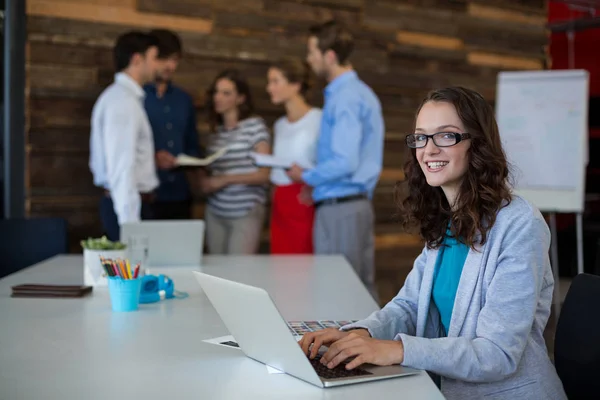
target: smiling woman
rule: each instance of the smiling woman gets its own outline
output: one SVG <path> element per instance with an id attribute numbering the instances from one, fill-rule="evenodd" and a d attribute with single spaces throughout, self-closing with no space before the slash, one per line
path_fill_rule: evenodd
<path id="1" fill-rule="evenodd" d="M 447 88 L 430 93 L 419 108 L 415 125 L 415 133 L 407 136 L 406 142 L 412 154 L 405 167 L 409 195 L 399 206 L 406 228 L 419 225 L 421 234 L 432 248 L 439 247 L 450 221 L 453 232 L 464 239 L 466 244 L 471 245 L 478 241 L 477 236 L 481 234 L 481 244 L 485 244 L 489 228 L 493 225 L 499 208 L 504 201 L 510 202 L 508 183 L 508 165 L 502 148 L 498 129 L 491 106 L 478 93 L 462 88 Z"/>
<path id="2" fill-rule="evenodd" d="M 550 240 L 549 230 L 540 212 L 527 201 L 509 192 L 508 169 L 492 107 L 476 92 L 461 87 L 453 87 L 430 92 L 418 110 L 414 132 L 405 138 L 412 155 L 405 168 L 409 195 L 399 206 L 405 224 L 418 226 L 426 244 L 397 296 L 381 309 L 364 319 L 336 330 L 331 329 L 305 334 L 299 344 L 311 358 L 322 344 L 330 347 L 320 360 L 331 369 L 353 357 L 346 367 L 352 369 L 364 363 L 380 365 L 398 364 L 429 371 L 447 399 L 479 399 L 512 400 L 516 398 L 566 400 L 562 385 L 548 356 L 542 333 L 549 318 L 554 284 L 548 256 Z"/>

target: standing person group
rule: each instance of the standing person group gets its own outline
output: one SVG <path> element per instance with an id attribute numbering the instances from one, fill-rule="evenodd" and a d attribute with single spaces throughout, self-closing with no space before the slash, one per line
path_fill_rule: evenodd
<path id="1" fill-rule="evenodd" d="M 255 253 L 259 250 L 271 185 L 270 241 L 272 254 L 344 254 L 375 298 L 373 214 L 371 200 L 382 166 L 384 126 L 380 103 L 371 89 L 361 81 L 349 62 L 353 47 L 353 36 L 342 26 L 332 21 L 312 28 L 308 42 L 307 64 L 287 56 L 275 61 L 268 68 L 266 89 L 273 103 L 285 108 L 285 114 L 274 123 L 272 137 L 263 119 L 255 113 L 249 84 L 240 71 L 233 69 L 222 71 L 208 88 L 206 108 L 210 130 L 206 152 L 212 154 L 226 147 L 226 153 L 204 169 L 188 172 L 176 166 L 176 156 L 182 153 L 197 157 L 204 154 L 199 145 L 194 106 L 191 97 L 171 81 L 182 55 L 181 41 L 173 32 L 155 29 L 149 33 L 131 32 L 120 37 L 115 48 L 118 72 L 114 82 L 97 100 L 92 118 L 91 153 L 90 162 L 95 184 L 105 189 L 100 211 L 104 230 L 112 240 L 118 240 L 120 224 L 144 219 L 188 219 L 191 215 L 191 183 L 199 187 L 208 198 L 205 212 L 207 247 L 211 254 Z M 311 71 L 326 82 L 324 110 L 311 106 L 307 94 L 311 84 Z M 289 170 L 255 166 L 252 153 L 270 154 L 294 164 Z"/>

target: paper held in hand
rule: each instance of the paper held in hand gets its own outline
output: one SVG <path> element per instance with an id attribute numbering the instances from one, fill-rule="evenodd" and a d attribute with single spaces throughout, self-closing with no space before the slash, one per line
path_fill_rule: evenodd
<path id="1" fill-rule="evenodd" d="M 179 154 L 176 158 L 176 166 L 204 166 L 208 165 L 212 163 L 216 160 L 221 157 L 226 153 L 228 149 L 227 147 L 223 147 L 208 157 L 204 158 L 198 158 L 194 157 L 184 154 Z"/>
<path id="2" fill-rule="evenodd" d="M 293 160 L 286 159 L 267 154 L 263 154 L 254 152 L 251 152 L 250 155 L 253 159 L 255 165 L 259 167 L 278 168 L 289 169 L 294 164 Z M 313 167 L 312 166 L 299 163 L 300 167 L 305 169 Z"/>

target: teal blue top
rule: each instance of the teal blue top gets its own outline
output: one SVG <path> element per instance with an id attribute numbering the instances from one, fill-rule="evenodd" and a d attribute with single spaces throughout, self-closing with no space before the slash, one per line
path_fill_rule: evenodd
<path id="1" fill-rule="evenodd" d="M 453 237 L 452 238 L 449 230 L 439 251 L 439 254 L 436 263 L 432 295 L 433 300 L 440 314 L 442 324 L 446 335 L 449 329 L 452 313 L 456 295 L 464 264 L 470 248 Z"/>

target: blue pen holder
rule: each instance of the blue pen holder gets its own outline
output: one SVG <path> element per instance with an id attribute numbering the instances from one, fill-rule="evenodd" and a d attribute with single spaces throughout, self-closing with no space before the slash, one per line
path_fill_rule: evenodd
<path id="1" fill-rule="evenodd" d="M 142 278 L 132 279 L 125 279 L 118 277 L 108 277 L 108 286 L 111 300 L 112 310 L 116 312 L 123 312 L 134 311 L 138 309 L 140 297 Z"/>

